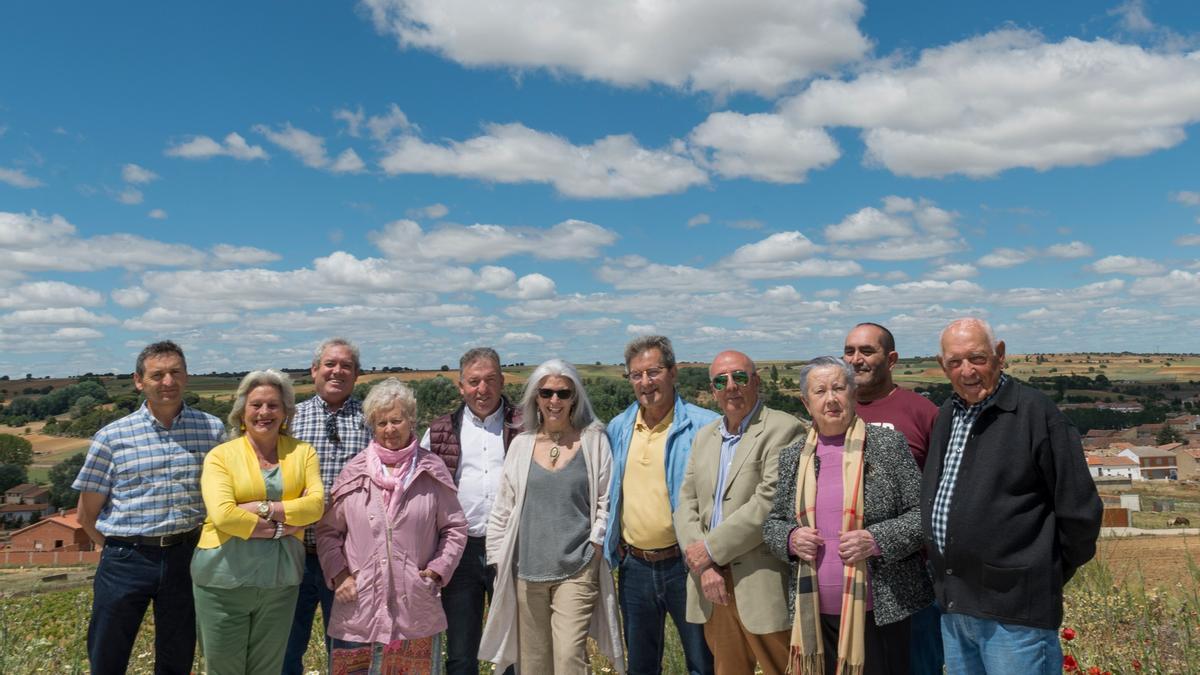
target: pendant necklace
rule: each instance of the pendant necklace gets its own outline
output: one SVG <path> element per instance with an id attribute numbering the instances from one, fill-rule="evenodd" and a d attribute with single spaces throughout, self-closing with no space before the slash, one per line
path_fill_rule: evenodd
<path id="1" fill-rule="evenodd" d="M 550 462 L 552 467 L 556 465 L 557 460 L 560 455 L 560 451 L 559 444 L 563 435 L 562 431 L 556 435 L 547 432 L 547 438 L 552 441 L 553 445 L 549 452 Z"/>

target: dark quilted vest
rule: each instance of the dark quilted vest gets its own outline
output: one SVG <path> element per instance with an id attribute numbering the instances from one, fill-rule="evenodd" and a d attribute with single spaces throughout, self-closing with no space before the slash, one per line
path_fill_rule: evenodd
<path id="1" fill-rule="evenodd" d="M 430 450 L 441 458 L 457 482 L 458 476 L 457 471 L 460 461 L 461 453 L 460 432 L 462 415 L 466 404 L 461 404 L 452 412 L 435 419 L 429 426 L 430 442 Z M 504 417 L 503 440 L 506 453 L 512 441 L 519 431 L 522 415 L 507 399 L 503 399 L 501 404 L 505 411 Z"/>

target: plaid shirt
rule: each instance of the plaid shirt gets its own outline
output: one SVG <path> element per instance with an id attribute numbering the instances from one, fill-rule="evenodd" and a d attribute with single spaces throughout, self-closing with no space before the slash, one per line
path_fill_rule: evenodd
<path id="1" fill-rule="evenodd" d="M 97 432 L 93 438 L 84 463 L 72 486 L 75 490 L 108 496 L 98 516 L 96 529 L 106 536 L 162 536 L 184 532 L 197 528 L 204 522 L 205 510 L 200 489 L 200 478 L 205 454 L 225 438 L 225 427 L 218 418 L 184 405 L 168 429 L 162 426 L 144 403 L 138 410 L 109 424 Z"/>
<path id="2" fill-rule="evenodd" d="M 368 445 L 371 439 L 371 433 L 364 418 L 362 405 L 356 398 L 347 399 L 337 412 L 331 413 L 320 395 L 313 397 L 297 405 L 291 432 L 292 436 L 311 445 L 317 450 L 321 477 L 325 490 L 326 507 L 334 483 L 347 462 Z M 304 536 L 306 546 L 315 547 L 315 527 L 308 527 Z"/>
<path id="3" fill-rule="evenodd" d="M 943 467 L 934 501 L 931 521 L 933 538 L 939 551 L 944 551 L 950 506 L 962 457 L 971 429 L 983 410 L 991 404 L 1008 380 L 1008 376 L 1002 373 L 995 389 L 987 398 L 977 404 L 969 406 L 956 393 L 953 397 L 953 414 L 951 432 L 943 462 Z"/>

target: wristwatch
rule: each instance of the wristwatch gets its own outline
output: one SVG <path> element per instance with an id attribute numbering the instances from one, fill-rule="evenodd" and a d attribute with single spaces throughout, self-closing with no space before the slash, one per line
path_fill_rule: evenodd
<path id="1" fill-rule="evenodd" d="M 271 512 L 271 506 L 269 501 L 264 500 L 259 502 L 257 509 L 258 516 L 264 519 L 267 519 Z"/>

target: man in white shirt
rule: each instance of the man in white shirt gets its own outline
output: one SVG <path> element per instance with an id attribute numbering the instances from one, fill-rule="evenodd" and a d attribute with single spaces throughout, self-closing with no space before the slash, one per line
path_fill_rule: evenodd
<path id="1" fill-rule="evenodd" d="M 468 541 L 461 561 L 450 581 L 442 590 L 442 602 L 447 618 L 447 675 L 478 675 L 479 667 L 477 658 L 482 629 L 485 602 L 492 594 L 494 571 L 486 563 L 485 537 L 488 519 L 498 490 L 506 451 L 520 424 L 520 411 L 502 396 L 504 380 L 497 351 L 488 347 L 469 350 L 460 360 L 459 390 L 464 402 L 455 411 L 433 420 L 420 445 L 440 456 L 454 476 L 458 489 L 458 497 L 468 522 Z"/>

